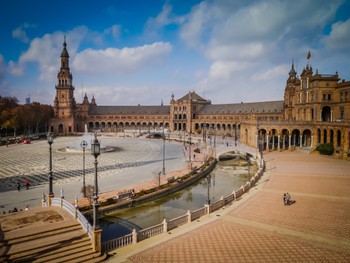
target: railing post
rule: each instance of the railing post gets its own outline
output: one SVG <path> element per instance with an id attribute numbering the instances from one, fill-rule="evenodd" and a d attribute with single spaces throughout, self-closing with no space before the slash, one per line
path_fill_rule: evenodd
<path id="1" fill-rule="evenodd" d="M 207 215 L 210 214 L 210 205 L 208 204 L 206 204 L 204 205 L 206 209 L 206 213 Z"/>
<path id="2" fill-rule="evenodd" d="M 191 223 L 191 213 L 189 209 L 187 212 L 187 223 Z"/>
<path id="3" fill-rule="evenodd" d="M 163 224 L 163 231 L 165 234 L 168 230 L 167 231 L 168 226 L 167 228 L 167 222 L 165 218 L 164 217 Z"/>
<path id="4" fill-rule="evenodd" d="M 137 243 L 137 233 L 135 227 L 132 232 L 132 243 L 135 244 Z"/>
<path id="5" fill-rule="evenodd" d="M 236 197 L 236 193 L 234 189 L 232 193 L 234 197 L 233 201 L 234 200 L 238 199 Z"/>
<path id="6" fill-rule="evenodd" d="M 76 194 L 75 196 L 75 200 L 74 204 L 75 210 L 74 215 L 76 220 L 78 217 L 78 208 L 79 210 L 78 203 L 78 198 Z"/>
<path id="7" fill-rule="evenodd" d="M 102 238 L 101 239 L 102 235 L 102 229 L 95 229 L 94 231 L 93 229 L 92 235 L 93 251 L 97 252 L 101 252 L 102 248 L 102 242 L 101 244 Z"/>

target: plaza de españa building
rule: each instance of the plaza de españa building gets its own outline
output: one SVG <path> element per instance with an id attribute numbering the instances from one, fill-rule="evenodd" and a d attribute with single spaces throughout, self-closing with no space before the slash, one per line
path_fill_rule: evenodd
<path id="1" fill-rule="evenodd" d="M 49 127 L 50 131 L 57 135 L 66 135 L 84 132 L 86 124 L 90 132 L 97 131 L 113 133 L 128 130 L 150 131 L 165 128 L 172 134 L 182 134 L 187 133 L 213 135 L 231 139 L 232 143 L 240 143 L 266 150 L 283 150 L 306 149 L 313 150 L 319 144 L 332 143 L 335 149 L 334 156 L 345 159 L 350 159 L 350 82 L 340 78 L 337 72 L 333 74 L 320 74 L 317 69 L 314 73 L 309 61 L 299 76 L 298 76 L 293 63 L 289 72 L 285 72 L 287 79 L 284 89 L 284 100 L 248 103 L 212 104 L 210 100 L 205 99 L 192 91 L 177 99 L 171 93 L 170 100 L 170 105 L 140 106 L 99 106 L 93 96 L 90 101 L 86 94 L 82 102 L 77 104 L 74 95 L 73 77 L 69 65 L 69 56 L 65 39 L 61 56 L 61 66 L 57 75 L 56 94 L 54 101 L 54 116 L 50 122 Z"/>

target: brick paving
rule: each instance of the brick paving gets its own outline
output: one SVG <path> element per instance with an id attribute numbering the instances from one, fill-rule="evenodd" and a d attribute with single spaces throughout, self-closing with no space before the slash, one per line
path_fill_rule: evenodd
<path id="1" fill-rule="evenodd" d="M 133 245 L 116 250 L 109 262 L 260 262 L 350 262 L 350 162 L 329 157 L 314 155 L 309 155 L 304 153 L 283 151 L 267 153 L 265 157 L 267 161 L 267 171 L 261 179 L 257 186 L 252 189 L 240 200 L 216 212 L 190 224 Z M 289 192 L 296 203 L 289 206 L 284 206 L 282 200 L 283 192 Z"/>

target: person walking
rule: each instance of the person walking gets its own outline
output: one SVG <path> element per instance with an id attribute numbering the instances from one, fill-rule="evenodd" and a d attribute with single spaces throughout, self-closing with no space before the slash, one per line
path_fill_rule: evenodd
<path id="1" fill-rule="evenodd" d="M 20 191 L 21 185 L 19 180 L 17 183 L 17 190 Z"/>
<path id="2" fill-rule="evenodd" d="M 26 190 L 30 190 L 29 189 L 30 184 L 28 178 L 25 182 Z"/>

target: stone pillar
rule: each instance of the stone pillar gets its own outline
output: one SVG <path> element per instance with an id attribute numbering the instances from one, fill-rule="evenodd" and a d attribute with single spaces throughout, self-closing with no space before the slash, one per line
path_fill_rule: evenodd
<path id="1" fill-rule="evenodd" d="M 51 206 L 52 204 L 52 199 L 54 198 L 54 194 L 50 195 L 49 193 L 48 198 L 48 206 Z"/>
<path id="2" fill-rule="evenodd" d="M 163 224 L 163 231 L 165 234 L 168 230 L 167 229 L 167 222 L 165 218 L 164 217 Z"/>
<path id="3" fill-rule="evenodd" d="M 132 243 L 135 244 L 138 242 L 137 238 L 137 234 L 136 229 L 133 229 L 132 234 Z"/>
<path id="4" fill-rule="evenodd" d="M 331 120 L 329 121 L 333 122 L 333 110 L 331 110 Z"/>
<path id="5" fill-rule="evenodd" d="M 300 135 L 300 145 L 299 145 L 301 149 L 302 147 L 302 135 Z"/>
<path id="6" fill-rule="evenodd" d="M 92 237 L 93 247 L 93 251 L 97 252 L 101 252 L 102 248 L 102 244 L 101 240 L 102 229 L 96 229 L 92 231 Z"/>
<path id="7" fill-rule="evenodd" d="M 311 148 L 315 147 L 314 146 L 314 139 L 312 134 L 311 136 Z"/>
<path id="8" fill-rule="evenodd" d="M 269 147 L 269 135 L 266 135 L 266 145 L 268 152 L 270 150 Z"/>
<path id="9" fill-rule="evenodd" d="M 191 223 L 191 213 L 189 209 L 187 212 L 187 223 Z"/>
<path id="10" fill-rule="evenodd" d="M 259 145 L 259 138 L 257 134 L 256 136 L 256 146 L 258 149 Z"/>
<path id="11" fill-rule="evenodd" d="M 291 143 L 291 135 L 289 135 L 289 145 L 288 150 L 291 151 L 292 150 Z"/>
<path id="12" fill-rule="evenodd" d="M 322 121 L 322 110 L 320 110 L 320 117 L 319 121 Z"/>
<path id="13" fill-rule="evenodd" d="M 278 144 L 277 149 L 280 150 L 280 135 L 278 135 Z"/>
<path id="14" fill-rule="evenodd" d="M 285 135 L 283 135 L 282 139 L 283 137 L 283 147 L 282 145 L 284 151 L 286 146 L 285 143 Z"/>
<path id="15" fill-rule="evenodd" d="M 210 214 L 210 205 L 206 204 L 204 206 L 206 209 L 206 214 Z"/>
<path id="16" fill-rule="evenodd" d="M 275 137 L 273 134 L 272 139 L 272 150 L 275 150 Z"/>

